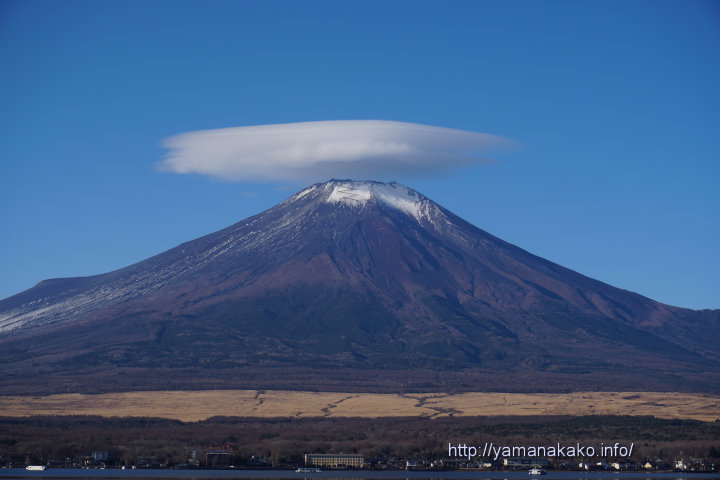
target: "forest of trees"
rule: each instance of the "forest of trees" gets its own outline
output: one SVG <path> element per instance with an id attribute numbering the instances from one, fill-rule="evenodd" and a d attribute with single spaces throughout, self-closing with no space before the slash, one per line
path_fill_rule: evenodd
<path id="1" fill-rule="evenodd" d="M 415 459 L 419 463 L 448 457 L 448 443 L 475 445 L 493 442 L 497 445 L 515 445 L 519 446 L 581 443 L 587 445 L 613 444 L 634 445 L 632 462 L 661 461 L 671 464 L 681 457 L 720 464 L 720 423 L 624 416 L 588 416 L 584 417 L 511 417 L 369 418 L 212 418 L 205 421 L 188 423 L 172 420 L 152 418 L 48 417 L 15 418 L 0 417 L 0 464 L 29 462 L 59 465 L 87 461 L 93 452 L 107 452 L 107 465 L 134 465 L 140 463 L 171 466 L 187 464 L 189 452 L 196 451 L 199 466 L 204 466 L 205 458 L 203 452 L 207 445 L 227 444 L 232 447 L 232 465 L 289 467 L 302 465 L 304 453 L 359 453 L 370 459 Z M 572 461 L 601 460 L 577 458 Z"/>

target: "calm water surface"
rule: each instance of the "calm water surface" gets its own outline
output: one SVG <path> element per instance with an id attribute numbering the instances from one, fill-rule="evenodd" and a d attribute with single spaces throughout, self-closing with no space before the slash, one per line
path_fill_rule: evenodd
<path id="1" fill-rule="evenodd" d="M 432 472 L 420 471 L 416 472 L 398 471 L 332 471 L 316 473 L 298 473 L 293 471 L 243 470 L 189 470 L 147 469 L 127 470 L 113 469 L 51 469 L 35 472 L 17 469 L 0 469 L 0 479 L 25 479 L 37 478 L 47 480 L 58 479 L 62 480 L 79 479 L 89 480 L 98 479 L 144 479 L 183 480 L 241 479 L 264 480 L 308 479 L 339 480 L 372 480 L 376 479 L 399 480 L 468 480 L 472 479 L 489 480 L 512 480 L 529 479 L 538 480 L 683 480 L 720 479 L 720 474 L 698 473 L 656 473 L 634 472 L 621 473 L 607 472 L 555 472 L 549 471 L 544 476 L 531 476 L 526 472 Z"/>

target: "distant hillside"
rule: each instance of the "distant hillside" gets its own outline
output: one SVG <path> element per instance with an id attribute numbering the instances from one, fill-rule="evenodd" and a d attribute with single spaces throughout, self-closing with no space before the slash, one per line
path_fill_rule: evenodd
<path id="1" fill-rule="evenodd" d="M 694 311 L 660 304 L 637 294 L 612 287 L 545 260 L 478 229 L 413 190 L 394 183 L 335 181 L 311 186 L 274 207 L 234 225 L 125 268 L 93 277 L 49 280 L 0 302 L 0 387 L 4 393 L 33 393 L 161 389 L 254 388 L 338 391 L 512 391 L 637 390 L 720 392 L 720 344 L 712 334 L 720 330 L 720 311 Z"/>

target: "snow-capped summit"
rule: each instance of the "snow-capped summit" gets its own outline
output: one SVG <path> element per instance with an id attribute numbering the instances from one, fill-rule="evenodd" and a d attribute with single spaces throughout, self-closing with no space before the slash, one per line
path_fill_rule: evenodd
<path id="1" fill-rule="evenodd" d="M 301 198 L 312 192 L 322 192 L 324 202 L 332 204 L 341 204 L 353 207 L 361 208 L 373 202 L 398 209 L 419 220 L 427 215 L 428 207 L 431 202 L 422 195 L 410 188 L 395 182 L 385 183 L 373 181 L 338 180 L 334 179 L 325 183 L 313 185 L 297 194 L 294 198 Z"/>

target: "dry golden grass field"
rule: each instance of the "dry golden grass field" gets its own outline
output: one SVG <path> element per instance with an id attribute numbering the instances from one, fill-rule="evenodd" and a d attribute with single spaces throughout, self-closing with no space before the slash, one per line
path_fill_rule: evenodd
<path id="1" fill-rule="evenodd" d="M 270 417 L 334 417 L 463 416 L 583 415 L 650 415 L 660 418 L 676 418 L 714 421 L 720 418 L 720 396 L 699 394 L 641 392 L 584 392 L 565 394 L 470 393 L 452 394 L 435 393 L 398 395 L 392 394 L 345 393 L 245 390 L 214 390 L 210 391 L 159 391 L 95 394 L 63 394 L 37 397 L 21 396 L 0 396 L 0 416 L 19 417 L 38 415 L 89 415 L 127 417 L 159 417 L 189 421 L 199 421 L 215 416 Z"/>

